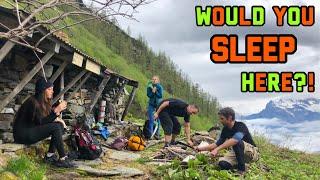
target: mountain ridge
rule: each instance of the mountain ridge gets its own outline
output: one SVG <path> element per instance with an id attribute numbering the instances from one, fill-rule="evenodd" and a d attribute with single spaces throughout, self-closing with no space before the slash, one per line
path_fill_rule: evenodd
<path id="1" fill-rule="evenodd" d="M 257 113 L 249 115 L 243 116 L 241 116 L 241 119 L 251 120 L 252 119 L 266 118 L 267 119 L 276 118 L 287 121 L 292 122 L 308 121 L 319 120 L 320 118 L 320 99 L 315 98 L 311 98 L 299 99 L 287 98 L 289 99 L 282 99 L 272 100 L 267 103 L 265 108 L 261 111 Z"/>

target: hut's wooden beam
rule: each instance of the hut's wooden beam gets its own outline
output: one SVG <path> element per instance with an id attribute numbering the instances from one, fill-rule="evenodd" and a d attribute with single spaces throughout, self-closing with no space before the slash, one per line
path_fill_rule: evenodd
<path id="1" fill-rule="evenodd" d="M 98 88 L 98 91 L 95 96 L 93 100 L 91 105 L 90 106 L 89 112 L 91 112 L 93 109 L 98 100 L 102 93 L 105 88 L 105 87 L 110 79 L 112 77 L 110 76 L 106 77 L 101 81 L 101 82 Z"/>
<path id="2" fill-rule="evenodd" d="M 63 90 L 65 87 L 65 83 L 64 72 L 62 72 L 60 78 L 60 90 Z M 64 96 L 63 94 L 60 98 L 60 100 L 64 100 Z"/>
<path id="3" fill-rule="evenodd" d="M 67 99 L 67 101 L 70 101 L 79 89 L 80 89 L 90 76 L 91 74 L 91 72 L 87 72 L 84 78 L 83 80 L 82 78 L 82 80 L 75 89 L 70 95 Z"/>
<path id="4" fill-rule="evenodd" d="M 63 71 L 67 65 L 69 63 L 66 61 L 64 61 L 59 67 L 57 71 L 51 76 L 50 81 L 53 82 L 54 82 Z"/>
<path id="5" fill-rule="evenodd" d="M 9 40 L 7 41 L 6 42 L 1 48 L 0 51 L 0 64 L 2 61 L 14 46 L 16 44 Z"/>
<path id="6" fill-rule="evenodd" d="M 86 70 L 82 70 L 70 83 L 65 87 L 67 88 L 65 88 L 55 97 L 54 98 L 52 102 L 53 102 L 53 104 L 57 102 L 62 95 L 64 95 L 64 93 L 65 93 L 72 87 L 73 87 L 76 82 L 80 80 L 79 79 L 86 73 Z"/>
<path id="7" fill-rule="evenodd" d="M 5 99 L 0 102 L 0 111 L 18 94 L 25 86 L 36 74 L 41 68 L 41 62 L 39 62 L 23 79 L 14 89 Z M 45 56 L 41 59 L 42 63 L 42 65 L 46 64 L 55 53 L 53 52 L 55 51 L 48 51 Z"/>
<path id="8" fill-rule="evenodd" d="M 130 94 L 128 102 L 126 105 L 125 109 L 122 115 L 121 121 L 123 121 L 128 112 L 129 107 L 132 103 L 137 90 L 136 86 L 135 88 L 134 86 Z"/>

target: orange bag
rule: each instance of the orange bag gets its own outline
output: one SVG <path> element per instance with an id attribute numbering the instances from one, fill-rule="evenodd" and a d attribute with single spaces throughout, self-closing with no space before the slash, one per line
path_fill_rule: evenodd
<path id="1" fill-rule="evenodd" d="M 144 149 L 146 145 L 145 146 L 145 142 L 140 136 L 134 135 L 129 138 L 127 147 L 131 150 L 136 151 L 140 151 L 144 150 Z"/>

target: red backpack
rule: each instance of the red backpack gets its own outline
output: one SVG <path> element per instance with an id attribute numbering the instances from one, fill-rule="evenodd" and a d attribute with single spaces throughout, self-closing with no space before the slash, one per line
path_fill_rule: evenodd
<path id="1" fill-rule="evenodd" d="M 99 158 L 102 152 L 102 149 L 100 144 L 91 133 L 87 129 L 89 128 L 85 128 L 82 126 L 77 125 L 77 126 L 74 127 L 73 138 L 75 142 L 78 154 L 80 159 L 86 159 L 91 160 Z"/>

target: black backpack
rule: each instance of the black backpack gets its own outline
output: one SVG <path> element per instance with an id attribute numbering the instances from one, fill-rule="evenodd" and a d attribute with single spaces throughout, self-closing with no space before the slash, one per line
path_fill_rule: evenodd
<path id="1" fill-rule="evenodd" d="M 74 127 L 73 132 L 71 138 L 71 142 L 74 149 L 77 153 L 79 159 L 83 159 L 92 160 L 99 158 L 102 152 L 102 148 L 99 142 L 92 134 L 87 126 L 78 124 Z"/>

